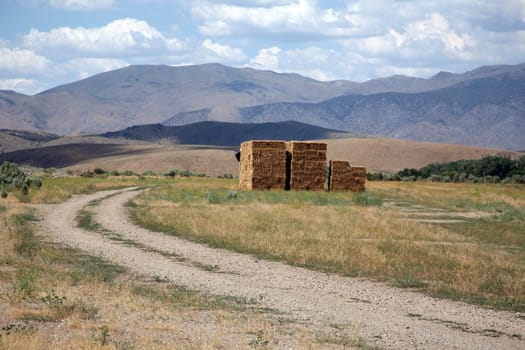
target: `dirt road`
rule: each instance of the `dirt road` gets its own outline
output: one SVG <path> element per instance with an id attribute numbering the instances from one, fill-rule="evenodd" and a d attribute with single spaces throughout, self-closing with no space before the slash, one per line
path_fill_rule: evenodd
<path id="1" fill-rule="evenodd" d="M 98 192 L 90 195 L 77 196 L 62 204 L 41 206 L 42 218 L 41 229 L 56 241 L 125 266 L 139 274 L 168 279 L 178 285 L 215 294 L 244 297 L 255 300 L 262 305 L 279 310 L 294 318 L 314 324 L 331 324 L 350 325 L 367 344 L 393 349 L 525 349 L 525 318 L 515 313 L 489 310 L 461 303 L 435 299 L 414 292 L 398 289 L 367 280 L 339 276 L 290 266 L 282 263 L 259 260 L 254 257 L 211 248 L 137 227 L 130 222 L 124 204 L 140 193 L 135 189 Z M 82 208 L 93 212 L 94 220 L 104 228 L 103 232 L 86 231 L 78 227 L 76 221 L 77 214 Z"/>

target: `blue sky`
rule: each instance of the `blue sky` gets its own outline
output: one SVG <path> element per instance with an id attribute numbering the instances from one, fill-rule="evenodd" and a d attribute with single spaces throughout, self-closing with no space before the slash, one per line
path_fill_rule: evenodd
<path id="1" fill-rule="evenodd" d="M 484 65 L 525 63 L 525 0 L 440 0 L 430 1 L 408 0 L 334 0 L 330 1 L 302 0 L 285 1 L 281 0 L 196 0 L 192 1 L 158 0 L 0 0 L 0 88 L 30 94 L 106 71 L 134 64 L 154 64 L 181 65 L 217 62 L 236 67 L 250 67 L 281 72 L 294 72 L 320 80 L 342 79 L 359 81 L 399 74 L 428 78 L 440 71 L 462 72 Z"/>

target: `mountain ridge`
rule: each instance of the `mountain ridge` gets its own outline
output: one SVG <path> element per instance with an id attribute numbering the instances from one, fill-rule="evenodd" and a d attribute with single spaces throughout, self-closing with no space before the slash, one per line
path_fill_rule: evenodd
<path id="1" fill-rule="evenodd" d="M 463 73 L 441 72 L 427 79 L 402 76 L 375 79 L 360 83 L 342 80 L 322 82 L 292 73 L 279 73 L 248 68 L 235 68 L 217 64 L 177 67 L 149 65 L 131 66 L 95 75 L 79 81 L 58 86 L 35 95 L 25 95 L 10 91 L 0 91 L 0 128 L 43 131 L 63 135 L 89 134 L 121 130 L 135 125 L 162 123 L 172 126 L 208 121 L 253 123 L 292 120 L 322 127 L 356 133 L 438 142 L 448 142 L 509 149 L 525 149 L 525 144 L 520 135 L 525 134 L 525 99 L 524 94 L 525 64 L 485 66 Z"/>

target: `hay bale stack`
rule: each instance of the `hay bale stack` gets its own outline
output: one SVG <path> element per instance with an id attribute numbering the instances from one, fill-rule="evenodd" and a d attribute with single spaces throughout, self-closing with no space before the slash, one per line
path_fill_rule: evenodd
<path id="1" fill-rule="evenodd" d="M 284 141 L 248 141 L 241 144 L 239 178 L 240 188 L 246 190 L 262 190 L 273 189 L 286 190 L 286 146 Z"/>
<path id="2" fill-rule="evenodd" d="M 290 166 L 289 187 L 292 190 L 324 190 L 325 186 L 326 172 L 326 155 L 327 145 L 324 143 L 316 143 L 291 141 L 286 143 L 286 148 L 290 158 L 289 168 Z"/>
<path id="3" fill-rule="evenodd" d="M 348 161 L 334 160 L 330 160 L 330 168 L 329 191 L 344 191 L 361 192 L 365 191 L 366 168 L 361 166 L 351 166 Z"/>

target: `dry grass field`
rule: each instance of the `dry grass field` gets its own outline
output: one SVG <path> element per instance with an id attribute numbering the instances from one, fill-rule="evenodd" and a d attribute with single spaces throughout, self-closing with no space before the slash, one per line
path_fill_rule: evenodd
<path id="1" fill-rule="evenodd" d="M 265 258 L 283 260 L 291 264 L 353 276 L 367 277 L 385 281 L 401 287 L 411 287 L 434 296 L 518 311 L 525 312 L 525 187 L 521 185 L 493 185 L 371 182 L 365 194 L 311 192 L 252 192 L 238 191 L 236 181 L 199 179 L 188 181 L 179 181 L 169 187 L 152 190 L 132 202 L 132 214 L 139 224 L 150 228 L 216 246 L 256 255 Z"/>

